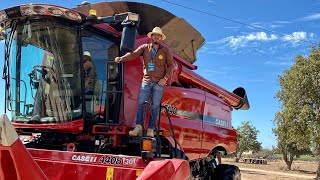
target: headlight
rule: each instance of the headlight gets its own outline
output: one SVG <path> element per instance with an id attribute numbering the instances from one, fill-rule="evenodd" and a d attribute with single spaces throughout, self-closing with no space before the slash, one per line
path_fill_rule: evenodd
<path id="1" fill-rule="evenodd" d="M 43 6 L 36 5 L 38 6 L 33 6 L 33 11 L 38 14 L 44 14 L 46 12 L 46 8 Z"/>
<path id="2" fill-rule="evenodd" d="M 56 16 L 60 16 L 64 14 L 64 13 L 61 9 L 54 7 L 49 7 L 48 10 L 48 12 Z"/>

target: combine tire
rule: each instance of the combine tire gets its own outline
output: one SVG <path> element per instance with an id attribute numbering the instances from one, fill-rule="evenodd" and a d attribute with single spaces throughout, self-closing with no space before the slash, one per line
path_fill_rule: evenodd
<path id="1" fill-rule="evenodd" d="M 213 175 L 211 179 L 218 180 L 241 180 L 241 175 L 240 170 L 237 166 L 225 164 L 221 164 L 217 166 L 217 167 L 214 171 Z"/>

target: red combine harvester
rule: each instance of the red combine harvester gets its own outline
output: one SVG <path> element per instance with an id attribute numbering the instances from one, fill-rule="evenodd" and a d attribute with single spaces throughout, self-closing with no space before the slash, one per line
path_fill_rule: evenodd
<path id="1" fill-rule="evenodd" d="M 186 21 L 160 8 L 146 4 L 131 2 L 105 2 L 94 4 L 85 3 L 73 9 L 43 4 L 28 4 L 0 10 L 1 38 L 5 40 L 5 57 L 3 77 L 5 84 L 5 113 L 0 120 L 0 180 L 77 179 L 81 180 L 98 179 L 225 179 L 240 179 L 239 167 L 224 164 L 217 165 L 216 152 L 234 153 L 236 149 L 237 135 L 231 124 L 231 113 L 233 109 L 250 109 L 244 88 L 239 88 L 230 92 L 207 80 L 193 72 L 197 67 L 193 63 L 196 59 L 195 54 L 204 42 L 204 38 Z M 115 57 L 130 51 L 144 43 L 151 43 L 146 34 L 156 26 L 160 26 L 168 37 L 162 45 L 172 47 L 174 58 L 174 73 L 168 81 L 162 100 L 161 110 L 154 137 L 129 137 L 128 133 L 134 125 L 142 76 L 142 59 L 138 58 L 129 62 L 118 64 L 114 62 Z M 84 84 L 83 55 L 86 51 L 90 52 L 95 68 L 95 89 L 93 94 L 89 95 L 85 92 Z M 149 114 L 148 103 L 145 103 L 144 114 Z"/>

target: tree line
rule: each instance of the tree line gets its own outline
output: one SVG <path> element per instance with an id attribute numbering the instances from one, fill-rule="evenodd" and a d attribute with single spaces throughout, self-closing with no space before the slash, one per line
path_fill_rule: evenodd
<path id="1" fill-rule="evenodd" d="M 320 156 L 320 45 L 311 47 L 309 54 L 306 56 L 298 55 L 293 59 L 294 63 L 290 68 L 285 70 L 278 78 L 278 82 L 280 89 L 275 96 L 278 100 L 281 106 L 280 111 L 276 113 L 274 120 L 276 126 L 273 131 L 277 137 L 278 147 L 282 154 L 288 169 L 291 169 L 292 162 L 294 157 L 311 151 Z M 320 179 L 320 160 L 319 162 L 316 179 Z"/>

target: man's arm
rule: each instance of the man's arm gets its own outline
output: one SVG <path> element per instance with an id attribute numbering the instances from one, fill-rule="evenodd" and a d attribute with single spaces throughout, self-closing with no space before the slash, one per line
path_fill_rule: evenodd
<path id="1" fill-rule="evenodd" d="M 173 57 L 172 53 L 170 49 L 167 49 L 166 60 L 166 73 L 164 77 L 165 80 L 168 80 L 171 76 L 173 72 L 173 65 L 174 67 L 173 61 Z"/>
<path id="2" fill-rule="evenodd" d="M 120 57 L 116 57 L 115 60 L 115 62 L 120 63 L 118 62 L 123 62 L 132 60 L 137 58 L 143 55 L 144 50 L 146 46 L 144 43 L 143 45 L 139 46 L 135 51 L 131 52 L 128 53 Z"/>

